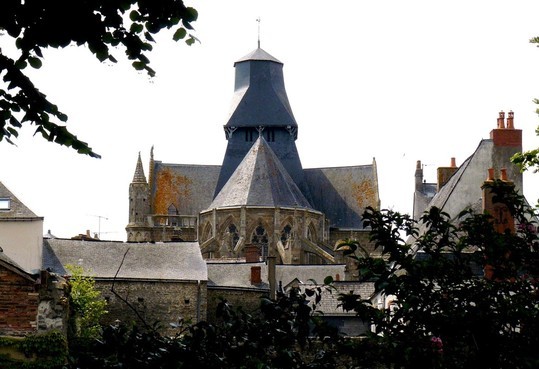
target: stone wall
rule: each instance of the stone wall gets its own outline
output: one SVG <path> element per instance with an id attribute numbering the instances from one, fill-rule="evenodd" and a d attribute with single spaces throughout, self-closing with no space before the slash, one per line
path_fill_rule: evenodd
<path id="1" fill-rule="evenodd" d="M 69 314 L 69 298 L 70 288 L 65 278 L 58 275 L 49 273 L 46 271 L 42 271 L 40 277 L 39 301 L 38 310 L 37 327 L 39 331 L 46 331 L 57 330 L 66 335 L 67 333 Z"/>
<path id="2" fill-rule="evenodd" d="M 150 325 L 159 322 L 161 326 L 161 333 L 173 335 L 177 332 L 168 323 L 178 323 L 181 318 L 186 322 L 196 323 L 201 320 L 206 320 L 207 302 L 206 282 L 188 281 L 131 280 L 117 280 L 114 285 L 114 289 L 122 298 L 127 300 L 132 307 L 136 309 L 140 317 L 129 306 L 117 296 L 111 292 L 112 281 L 96 279 L 96 288 L 101 291 L 102 295 L 108 302 L 107 309 L 109 313 L 105 315 L 102 324 L 112 324 L 119 321 L 129 324 L 133 322 L 141 324 L 141 318 Z"/>
<path id="3" fill-rule="evenodd" d="M 263 289 L 233 288 L 222 288 L 208 287 L 208 303 L 207 320 L 214 323 L 217 319 L 216 314 L 218 304 L 224 299 L 234 308 L 240 307 L 245 311 L 250 313 L 256 310 L 260 307 L 261 297 L 267 297 L 269 292 Z"/>

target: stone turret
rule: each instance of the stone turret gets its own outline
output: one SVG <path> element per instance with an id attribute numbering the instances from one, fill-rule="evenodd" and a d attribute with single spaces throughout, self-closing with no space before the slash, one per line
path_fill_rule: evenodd
<path id="1" fill-rule="evenodd" d="M 139 153 L 135 171 L 132 182 L 129 187 L 129 223 L 126 227 L 128 242 L 141 242 L 150 240 L 150 231 L 148 219 L 150 211 L 149 186 L 145 176 L 141 159 L 140 153 Z"/>

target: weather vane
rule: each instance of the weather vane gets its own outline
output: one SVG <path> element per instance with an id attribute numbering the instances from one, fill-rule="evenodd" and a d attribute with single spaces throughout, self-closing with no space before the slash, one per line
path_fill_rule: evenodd
<path id="1" fill-rule="evenodd" d="M 258 24 L 258 48 L 260 48 L 260 25 L 261 19 L 259 16 L 256 20 Z"/>

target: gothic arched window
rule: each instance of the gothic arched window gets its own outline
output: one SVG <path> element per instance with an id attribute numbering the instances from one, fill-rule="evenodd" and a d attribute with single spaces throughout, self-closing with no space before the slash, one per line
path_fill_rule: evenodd
<path id="1" fill-rule="evenodd" d="M 227 238 L 229 243 L 227 246 L 229 250 L 233 250 L 236 246 L 239 240 L 239 233 L 237 227 L 233 224 L 229 224 L 227 232 L 228 232 L 228 236 Z"/>
<path id="2" fill-rule="evenodd" d="M 251 241 L 252 244 L 258 246 L 260 249 L 262 257 L 265 258 L 268 254 L 268 235 L 264 227 L 260 224 L 255 229 L 252 234 Z"/>
<path id="3" fill-rule="evenodd" d="M 292 236 L 292 227 L 288 224 L 282 229 L 280 240 L 284 247 L 288 247 L 288 243 Z"/>

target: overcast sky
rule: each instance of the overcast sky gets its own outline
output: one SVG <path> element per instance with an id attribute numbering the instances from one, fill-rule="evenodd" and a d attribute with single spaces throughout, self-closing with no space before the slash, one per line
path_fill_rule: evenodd
<path id="1" fill-rule="evenodd" d="M 119 49 L 116 54 L 118 65 L 100 64 L 86 49 L 75 47 L 45 52 L 44 67 L 32 73 L 36 86 L 69 117 L 68 127 L 103 157 L 99 160 L 79 155 L 75 151 L 32 137 L 33 127 L 27 127 L 14 146 L 0 142 L 0 180 L 37 214 L 45 217 L 45 230 L 67 238 L 86 231 L 101 232 L 101 238 L 124 240 L 128 214 L 128 189 L 140 150 L 148 176 L 149 150 L 154 145 L 155 159 L 170 163 L 221 164 L 227 142 L 222 127 L 226 123 L 233 92 L 234 62 L 257 47 L 257 17 L 261 18 L 261 47 L 284 63 L 285 86 L 299 128 L 298 149 L 304 167 L 340 166 L 369 164 L 376 158 L 382 207 L 411 213 L 416 160 L 425 163 L 425 180 L 435 182 L 435 168 L 449 165 L 452 156 L 460 165 L 496 125 L 498 110 L 515 111 L 515 128 L 522 129 L 525 150 L 539 146 L 534 130 L 539 124 L 532 99 L 539 96 L 539 50 L 527 40 L 539 34 L 539 0 L 370 1 L 185 1 L 199 11 L 199 20 L 194 24 L 200 43 L 191 47 L 171 41 L 172 33 L 161 34 L 150 58 L 157 75 L 153 80 L 131 68 Z M 525 194 L 534 204 L 539 196 L 539 174 L 525 176 Z M 7 47 L 0 36 L 0 46 Z"/>

